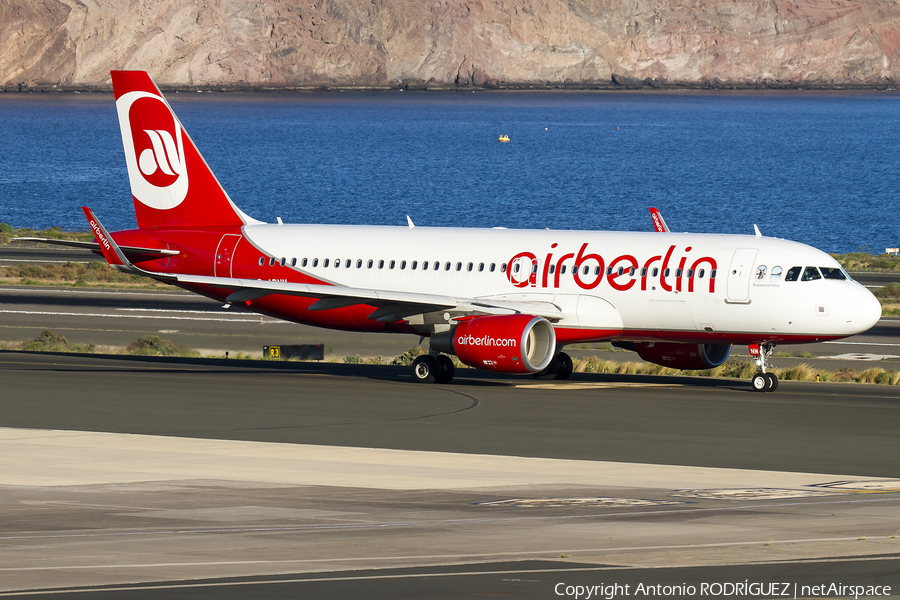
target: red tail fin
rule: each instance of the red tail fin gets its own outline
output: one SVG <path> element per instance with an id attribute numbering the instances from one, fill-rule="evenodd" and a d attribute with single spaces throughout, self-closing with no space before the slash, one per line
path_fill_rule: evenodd
<path id="1" fill-rule="evenodd" d="M 147 73 L 142 71 L 111 71 L 112 79 L 131 188 L 139 227 L 240 226 L 253 221 L 233 204 L 210 169 L 158 88 Z"/>

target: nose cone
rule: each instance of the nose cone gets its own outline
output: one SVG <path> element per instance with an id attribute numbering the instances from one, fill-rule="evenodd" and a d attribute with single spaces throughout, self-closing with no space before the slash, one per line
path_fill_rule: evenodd
<path id="1" fill-rule="evenodd" d="M 851 311 L 847 323 L 848 328 L 851 334 L 856 334 L 864 332 L 872 328 L 882 316 L 882 308 L 880 303 L 876 297 L 867 289 L 859 284 L 854 297 Z"/>

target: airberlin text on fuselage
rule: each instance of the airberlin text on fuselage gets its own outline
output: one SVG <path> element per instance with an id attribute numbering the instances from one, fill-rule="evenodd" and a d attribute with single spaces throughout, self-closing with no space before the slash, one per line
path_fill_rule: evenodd
<path id="1" fill-rule="evenodd" d="M 518 253 L 509 260 L 506 274 L 511 284 L 519 288 L 532 287 L 559 288 L 564 262 L 574 259 L 571 273 L 576 284 L 583 289 L 589 290 L 597 287 L 605 278 L 610 287 L 619 291 L 629 290 L 640 282 L 640 290 L 647 290 L 648 282 L 657 281 L 663 290 L 669 292 L 694 291 L 695 280 L 708 279 L 708 293 L 715 293 L 715 272 L 717 268 L 717 260 L 708 256 L 694 257 L 691 253 L 693 248 L 688 246 L 676 254 L 676 245 L 671 245 L 664 255 L 655 255 L 640 261 L 633 255 L 623 254 L 607 262 L 599 254 L 588 252 L 588 243 L 583 243 L 577 253 L 569 252 L 554 258 L 553 251 L 547 253 L 540 273 L 535 267 L 539 262 L 535 254 L 527 251 Z M 517 261 L 529 266 L 514 270 Z M 550 249 L 555 249 L 559 244 L 553 243 Z"/>

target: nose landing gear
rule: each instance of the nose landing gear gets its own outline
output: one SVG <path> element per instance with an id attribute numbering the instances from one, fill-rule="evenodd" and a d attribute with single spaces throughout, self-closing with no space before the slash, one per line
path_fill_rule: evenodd
<path id="1" fill-rule="evenodd" d="M 752 378 L 751 383 L 754 390 L 760 392 L 772 392 L 776 390 L 778 386 L 778 380 L 775 374 L 766 372 L 767 364 L 766 366 L 767 359 L 774 350 L 775 346 L 771 344 L 753 344 L 749 346 L 750 353 L 755 359 L 758 371 Z"/>

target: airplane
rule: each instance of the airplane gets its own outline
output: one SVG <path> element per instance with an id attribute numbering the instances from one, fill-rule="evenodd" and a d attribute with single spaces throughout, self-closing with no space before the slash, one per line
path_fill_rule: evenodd
<path id="1" fill-rule="evenodd" d="M 572 231 L 419 227 L 407 216 L 407 226 L 327 225 L 264 223 L 244 214 L 227 195 L 152 78 L 144 71 L 111 71 L 111 75 L 138 228 L 110 233 L 88 207 L 82 208 L 95 237 L 95 242 L 42 241 L 87 247 L 102 254 L 113 268 L 166 282 L 230 305 L 293 322 L 340 330 L 413 334 L 429 340 L 429 350 L 411 364 L 412 379 L 422 383 L 448 383 L 456 374 L 452 354 L 467 366 L 503 374 L 531 374 L 539 378 L 565 380 L 573 373 L 573 359 L 562 350 L 573 343 L 606 342 L 635 351 L 645 361 L 683 370 L 710 369 L 726 362 L 734 344 L 748 345 L 758 368 L 751 381 L 754 391 L 774 392 L 779 382 L 766 363 L 776 344 L 797 344 L 842 339 L 868 330 L 881 318 L 880 303 L 866 288 L 851 279 L 833 257 L 808 245 L 760 235 L 735 235 L 672 233 L 656 209 L 652 209 L 655 232 Z"/>

